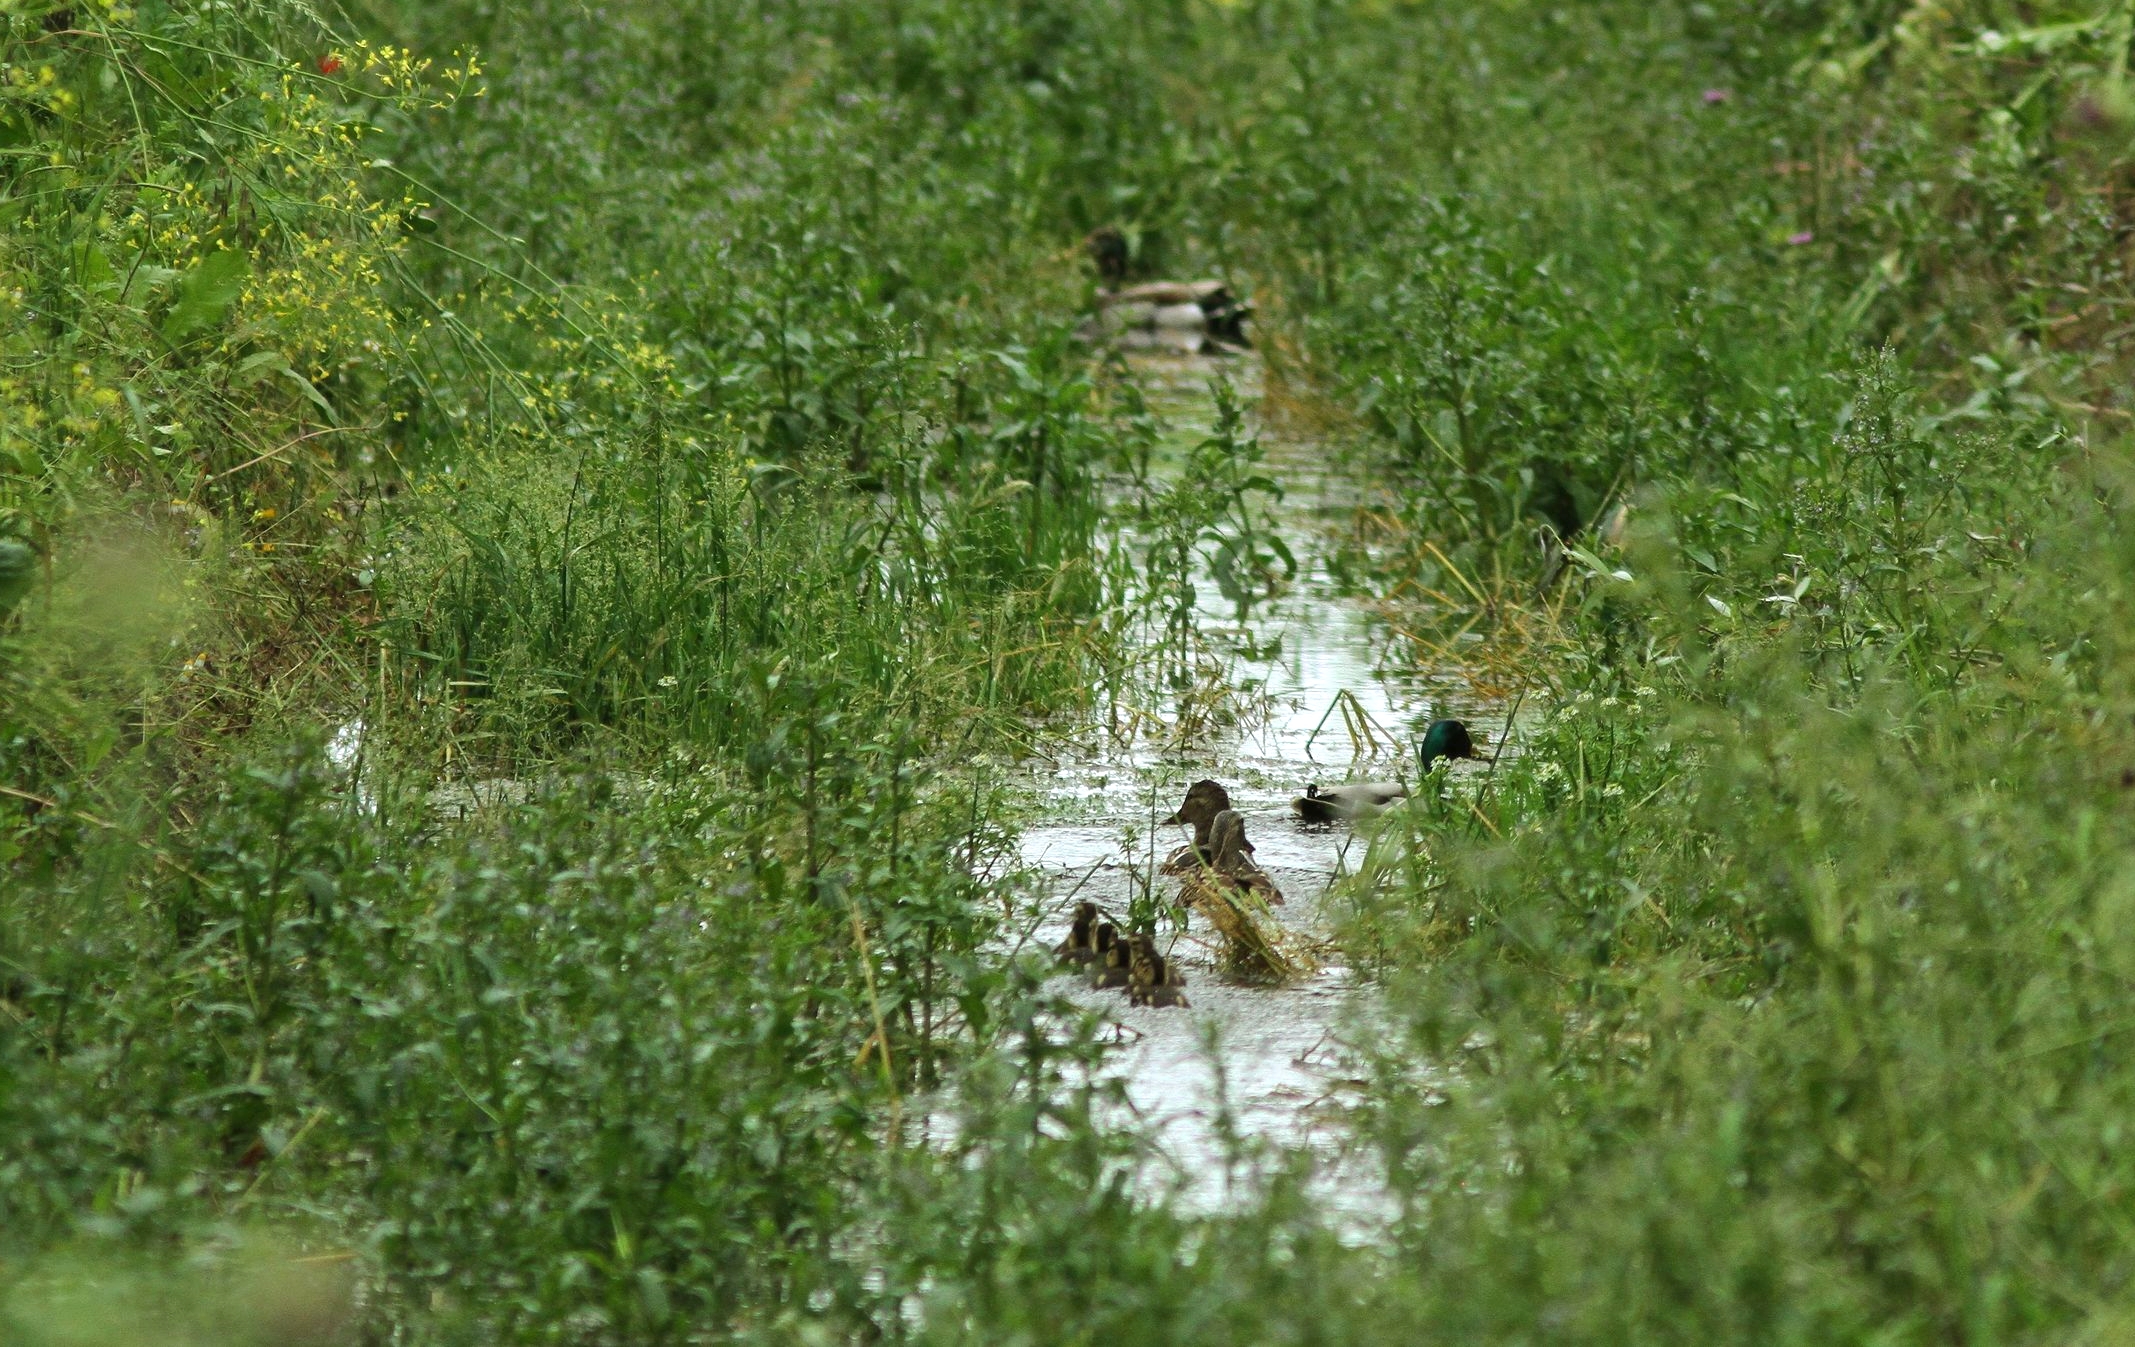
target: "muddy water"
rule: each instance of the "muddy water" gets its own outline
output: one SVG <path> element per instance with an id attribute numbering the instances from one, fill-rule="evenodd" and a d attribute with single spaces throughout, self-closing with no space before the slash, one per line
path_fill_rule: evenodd
<path id="1" fill-rule="evenodd" d="M 1278 918 L 1309 933 L 1326 933 L 1328 883 L 1360 860 L 1365 842 L 1345 826 L 1301 824 L 1289 804 L 1307 783 L 1414 776 L 1413 744 L 1423 723 L 1440 714 L 1469 715 L 1462 683 L 1387 665 L 1384 636 L 1361 605 L 1336 593 L 1322 561 L 1329 539 L 1369 503 L 1321 447 L 1262 429 L 1263 464 L 1285 490 L 1272 520 L 1299 562 L 1299 574 L 1281 594 L 1254 606 L 1245 624 L 1212 582 L 1197 584 L 1199 625 L 1231 650 L 1226 679 L 1234 689 L 1252 689 L 1263 714 L 1178 752 L 1110 742 L 1088 744 L 1032 776 L 1040 817 L 1021 835 L 1021 856 L 1037 873 L 1038 941 L 1059 941 L 1074 901 L 1089 898 L 1118 920 L 1159 859 L 1189 837 L 1186 829 L 1156 827 L 1195 778 L 1214 777 L 1228 788 L 1262 864 L 1289 897 Z M 1338 950 L 1303 984 L 1276 988 L 1238 985 L 1219 973 L 1202 922 L 1182 933 L 1158 932 L 1186 976 L 1191 1009 L 1135 1008 L 1118 992 L 1088 990 L 1079 975 L 1058 977 L 1053 987 L 1115 1021 L 1118 1041 L 1103 1069 L 1123 1086 L 1133 1114 L 1150 1130 L 1186 1204 L 1206 1209 L 1234 1192 L 1226 1129 L 1250 1151 L 1309 1152 L 1315 1159 L 1315 1188 L 1351 1218 L 1368 1224 L 1380 1212 L 1382 1187 L 1369 1160 L 1346 1146 L 1338 1107 L 1352 1089 L 1339 1036 L 1361 1006 Z M 1214 420 L 1209 379 L 1228 376 L 1250 407 L 1258 404 L 1258 366 L 1250 359 L 1143 355 L 1133 365 L 1153 405 L 1178 437 L 1195 437 Z M 1373 727 L 1365 741 L 1352 734 L 1337 701 L 1348 701 L 1349 722 Z M 1175 893 L 1178 880 L 1155 877 L 1161 895 Z"/>

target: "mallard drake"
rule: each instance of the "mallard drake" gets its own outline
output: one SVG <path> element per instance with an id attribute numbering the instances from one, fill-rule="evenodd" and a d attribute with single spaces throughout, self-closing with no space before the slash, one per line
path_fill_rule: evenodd
<path id="1" fill-rule="evenodd" d="M 1108 225 L 1091 232 L 1084 241 L 1102 283 L 1097 295 L 1098 317 L 1082 331 L 1085 338 L 1108 336 L 1129 347 L 1158 347 L 1192 353 L 1213 353 L 1249 346 L 1244 330 L 1252 306 L 1237 299 L 1222 280 L 1158 281 L 1126 286 L 1131 248 L 1123 231 Z"/>
<path id="2" fill-rule="evenodd" d="M 1309 783 L 1303 796 L 1293 801 L 1293 808 L 1301 819 L 1310 823 L 1348 820 L 1375 814 L 1408 795 L 1408 787 L 1399 781 L 1353 782 L 1325 788 Z M 1474 758 L 1474 742 L 1465 724 L 1457 719 L 1441 719 L 1431 722 L 1418 749 L 1420 773 L 1427 774 L 1439 758 Z"/>
<path id="3" fill-rule="evenodd" d="M 1115 928 L 1111 922 L 1103 922 L 1098 926 L 1096 938 L 1098 958 L 1092 968 L 1090 980 L 1093 989 L 1125 988 L 1130 981 L 1130 952 L 1128 942 L 1119 939 Z"/>
<path id="4" fill-rule="evenodd" d="M 1086 965 L 1097 957 L 1095 930 L 1098 924 L 1099 913 L 1095 902 L 1083 901 L 1076 907 L 1068 936 L 1053 951 L 1055 957 L 1063 962 Z"/>
<path id="5" fill-rule="evenodd" d="M 1153 938 L 1142 932 L 1129 939 L 1129 964 L 1128 995 L 1130 1004 L 1158 1007 L 1186 1007 L 1190 1005 L 1183 993 L 1184 980 L 1156 949 Z"/>
<path id="6" fill-rule="evenodd" d="M 1161 821 L 1164 826 L 1191 825 L 1195 831 L 1193 842 L 1174 851 L 1158 869 L 1165 875 L 1185 875 L 1203 868 L 1215 859 L 1211 830 L 1217 815 L 1231 809 L 1231 801 L 1224 787 L 1215 781 L 1205 779 L 1191 784 L 1178 811 Z M 1249 857 L 1252 853 L 1251 843 L 1244 843 L 1244 849 Z"/>
<path id="7" fill-rule="evenodd" d="M 1187 874 L 1181 888 L 1181 899 L 1189 905 L 1199 904 L 1223 891 L 1255 895 L 1270 906 L 1285 903 L 1284 896 L 1269 876 L 1252 860 L 1250 845 L 1246 842 L 1244 817 L 1236 811 L 1227 809 L 1218 813 L 1211 825 L 1211 854 L 1208 861 Z"/>

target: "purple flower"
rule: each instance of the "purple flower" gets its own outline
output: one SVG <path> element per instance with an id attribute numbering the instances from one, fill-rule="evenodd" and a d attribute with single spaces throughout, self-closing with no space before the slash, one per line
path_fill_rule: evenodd
<path id="1" fill-rule="evenodd" d="M 1715 105 L 1727 102 L 1733 97 L 1732 90 L 1725 88 L 1707 88 L 1702 95 L 1703 102 L 1708 105 Z"/>
<path id="2" fill-rule="evenodd" d="M 1786 242 L 1792 246 L 1799 246 L 1811 243 L 1815 237 L 1813 231 L 1804 230 L 1792 234 L 1787 237 Z"/>

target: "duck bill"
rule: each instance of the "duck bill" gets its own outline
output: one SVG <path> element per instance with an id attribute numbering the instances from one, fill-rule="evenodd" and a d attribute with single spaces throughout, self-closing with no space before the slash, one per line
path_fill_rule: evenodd
<path id="1" fill-rule="evenodd" d="M 1180 825 L 1186 822 L 1181 817 L 1179 812 L 1175 811 L 1174 813 L 1161 821 L 1161 826 L 1171 826 Z"/>

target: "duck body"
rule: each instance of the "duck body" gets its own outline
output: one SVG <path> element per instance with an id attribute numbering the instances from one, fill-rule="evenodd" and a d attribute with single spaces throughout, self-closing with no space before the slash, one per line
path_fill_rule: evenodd
<path id="1" fill-rule="evenodd" d="M 1210 279 L 1184 282 L 1160 281 L 1098 292 L 1098 314 L 1090 335 L 1104 336 L 1130 348 L 1174 349 L 1185 353 L 1211 354 L 1248 348 L 1244 327 L 1252 308 L 1235 297 L 1224 282 Z"/>
<path id="2" fill-rule="evenodd" d="M 1293 807 L 1299 818 L 1307 822 L 1345 821 L 1376 814 L 1408 795 L 1407 787 L 1396 781 L 1346 783 L 1327 787 L 1314 783 L 1307 786 L 1304 795 L 1293 801 Z"/>
<path id="3" fill-rule="evenodd" d="M 1125 284 L 1137 250 L 1135 241 L 1118 225 L 1107 224 L 1090 231 L 1083 243 L 1098 275 L 1097 317 L 1079 333 L 1086 339 L 1109 338 L 1124 347 L 1170 349 L 1185 353 L 1215 353 L 1245 349 L 1249 344 L 1243 328 L 1252 307 L 1236 298 L 1222 280 L 1166 281 Z"/>
<path id="4" fill-rule="evenodd" d="M 1169 876 L 1187 875 L 1209 864 L 1213 859 L 1213 852 L 1203 844 L 1190 843 L 1176 849 L 1159 867 L 1159 873 Z"/>

